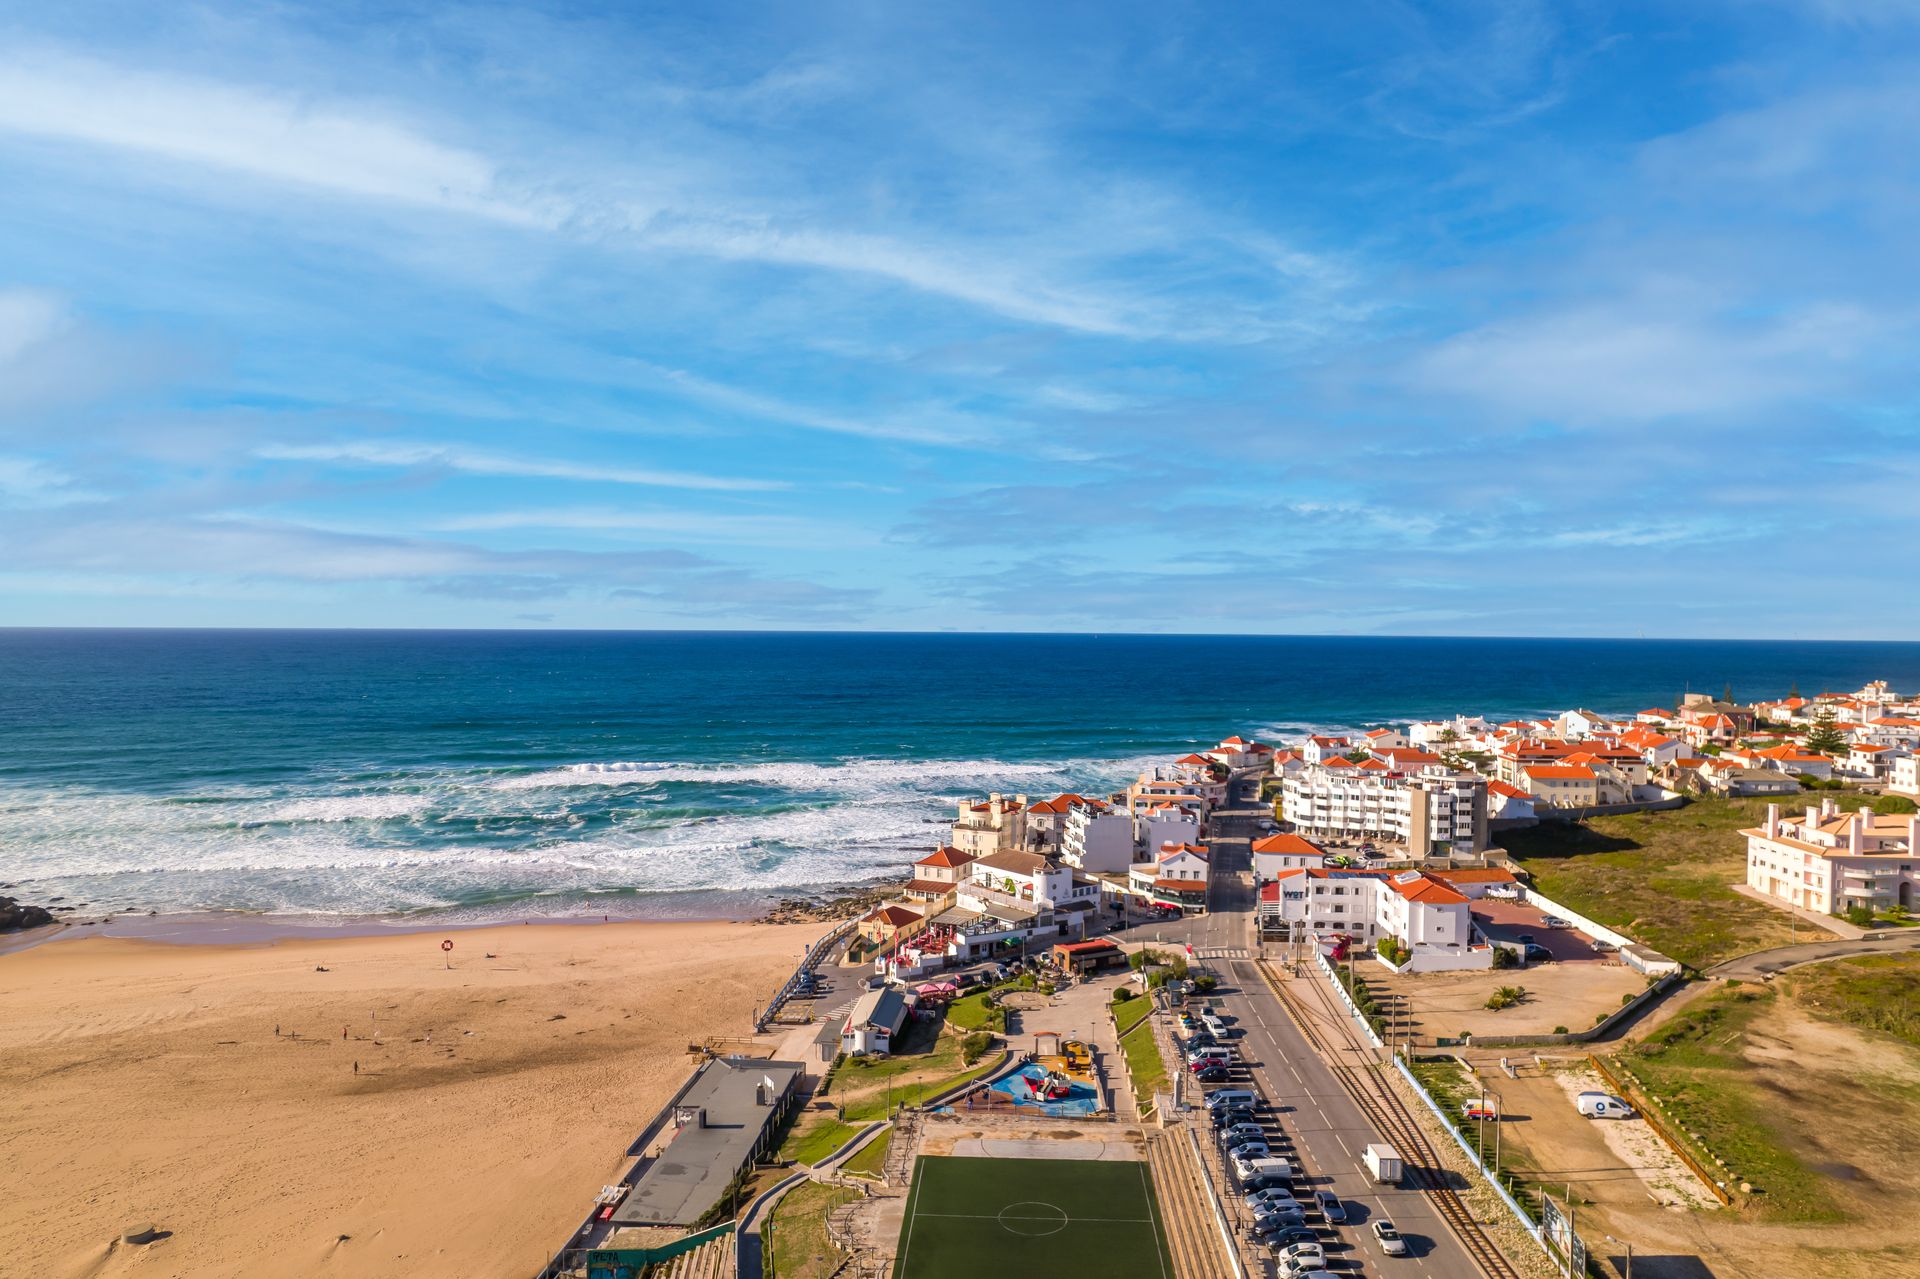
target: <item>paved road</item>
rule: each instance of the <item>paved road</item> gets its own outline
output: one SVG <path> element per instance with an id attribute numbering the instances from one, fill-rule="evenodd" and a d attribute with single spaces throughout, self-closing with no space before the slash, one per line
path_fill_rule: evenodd
<path id="1" fill-rule="evenodd" d="M 1857 955 L 1920 949 L 1920 927 L 1875 939 L 1847 940 L 1837 939 L 1775 948 L 1739 957 L 1716 966 L 1707 972 L 1711 977 L 1753 979 L 1805 964 Z"/>
<path id="2" fill-rule="evenodd" d="M 1364 1146 L 1382 1139 L 1262 982 L 1248 957 L 1254 954 L 1250 840 L 1268 809 L 1228 806 L 1214 814 L 1211 832 L 1215 887 L 1211 912 L 1201 918 L 1135 928 L 1127 935 L 1192 944 L 1199 963 L 1217 973 L 1223 988 L 1219 1004 L 1235 1021 L 1238 1046 L 1269 1097 L 1281 1110 L 1281 1124 L 1291 1133 L 1309 1173 L 1308 1189 L 1330 1188 L 1353 1205 L 1353 1221 L 1338 1231 L 1343 1248 L 1328 1247 L 1329 1260 L 1341 1271 L 1410 1279 L 1481 1279 L 1481 1272 L 1421 1191 L 1372 1185 L 1360 1161 Z M 1392 1259 L 1381 1253 L 1365 1224 L 1382 1215 L 1392 1220 L 1413 1246 L 1413 1257 Z M 1257 786 L 1257 782 L 1235 782 L 1236 792 Z"/>

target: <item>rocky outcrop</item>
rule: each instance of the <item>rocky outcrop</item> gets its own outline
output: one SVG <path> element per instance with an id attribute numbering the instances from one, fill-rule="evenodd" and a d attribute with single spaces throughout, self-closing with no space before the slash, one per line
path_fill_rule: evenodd
<path id="1" fill-rule="evenodd" d="M 0 933 L 24 930 L 48 925 L 54 922 L 54 916 L 44 907 L 22 904 L 10 897 L 0 896 Z"/>

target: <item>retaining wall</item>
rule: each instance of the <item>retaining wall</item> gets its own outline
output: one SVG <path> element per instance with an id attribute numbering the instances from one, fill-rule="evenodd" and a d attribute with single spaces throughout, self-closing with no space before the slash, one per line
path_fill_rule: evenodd
<path id="1" fill-rule="evenodd" d="M 1521 900 L 1547 914 L 1565 918 L 1591 937 L 1608 942 L 1617 947 L 1623 961 L 1630 967 L 1649 976 L 1677 974 L 1683 969 L 1679 962 L 1642 945 L 1626 935 L 1600 923 L 1528 886 L 1523 885 Z"/>

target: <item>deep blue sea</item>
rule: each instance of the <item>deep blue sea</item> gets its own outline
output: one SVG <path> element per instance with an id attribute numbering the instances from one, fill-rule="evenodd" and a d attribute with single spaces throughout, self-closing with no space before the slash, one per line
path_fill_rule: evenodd
<path id="1" fill-rule="evenodd" d="M 1739 698 L 1857 688 L 1872 677 L 1920 687 L 1920 644 L 1509 639 L 670 633 L 138 631 L 0 631 L 0 881 L 27 900 L 61 897 L 93 914 L 119 909 L 360 914 L 436 911 L 460 918 L 579 914 L 733 913 L 782 890 L 851 883 L 890 873 L 937 842 L 953 801 L 967 795 L 1111 787 L 1152 760 L 1236 733 L 1269 738 L 1463 712 L 1505 717 L 1577 706 L 1625 712 L 1730 684 Z"/>

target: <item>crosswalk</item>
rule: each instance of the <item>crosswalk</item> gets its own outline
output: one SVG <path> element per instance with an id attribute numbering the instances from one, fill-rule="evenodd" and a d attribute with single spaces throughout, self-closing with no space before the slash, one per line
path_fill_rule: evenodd
<path id="1" fill-rule="evenodd" d="M 1199 959 L 1247 959 L 1252 957 L 1249 949 L 1244 947 L 1195 947 L 1192 955 Z"/>

